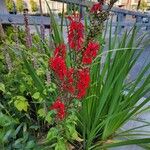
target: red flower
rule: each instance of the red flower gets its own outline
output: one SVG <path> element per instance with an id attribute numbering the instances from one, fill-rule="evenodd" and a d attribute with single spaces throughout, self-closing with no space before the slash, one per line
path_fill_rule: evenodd
<path id="1" fill-rule="evenodd" d="M 56 110 L 57 114 L 57 118 L 61 120 L 64 119 L 65 115 L 65 106 L 63 102 L 61 102 L 61 101 L 58 97 L 57 100 L 54 102 L 50 108 L 50 110 Z"/>
<path id="2" fill-rule="evenodd" d="M 62 84 L 63 89 L 66 90 L 72 94 L 75 92 L 75 89 L 73 84 L 74 82 L 73 76 L 74 72 L 74 68 L 69 68 L 71 69 L 68 69 L 66 77 L 66 79 Z"/>
<path id="3" fill-rule="evenodd" d="M 73 21 L 78 21 L 79 22 L 81 18 L 80 19 L 80 14 L 76 12 L 72 12 L 74 13 L 70 16 L 68 16 L 68 19 L 71 21 L 75 20 Z"/>
<path id="4" fill-rule="evenodd" d="M 83 70 L 78 70 L 77 75 L 77 82 L 76 86 L 77 92 L 77 98 L 81 99 L 82 98 L 85 96 L 87 88 L 89 87 L 90 81 L 90 77 L 89 70 L 87 69 L 81 69 Z"/>
<path id="5" fill-rule="evenodd" d="M 60 80 L 64 80 L 65 77 L 67 73 L 67 69 L 64 59 L 61 57 L 56 57 L 54 58 L 50 58 L 49 61 L 49 65 L 50 67 L 54 72 Z"/>
<path id="6" fill-rule="evenodd" d="M 102 3 L 100 2 L 96 3 L 92 6 L 92 7 L 90 11 L 91 13 L 95 13 L 102 10 Z"/>
<path id="7" fill-rule="evenodd" d="M 56 48 L 54 52 L 54 56 L 56 57 L 61 56 L 63 58 L 67 57 L 66 56 L 66 48 L 65 44 L 61 44 L 57 47 Z"/>
<path id="8" fill-rule="evenodd" d="M 95 58 L 97 55 L 98 51 L 100 48 L 99 44 L 94 42 L 89 42 L 89 43 L 86 49 L 83 54 L 82 63 L 85 64 L 91 64 L 94 57 Z"/>
<path id="9" fill-rule="evenodd" d="M 76 20 L 73 20 L 71 17 L 69 27 L 68 40 L 68 41 L 70 48 L 77 50 L 80 50 L 82 46 L 83 42 L 84 34 L 83 36 L 84 29 L 84 25 L 80 22 Z"/>

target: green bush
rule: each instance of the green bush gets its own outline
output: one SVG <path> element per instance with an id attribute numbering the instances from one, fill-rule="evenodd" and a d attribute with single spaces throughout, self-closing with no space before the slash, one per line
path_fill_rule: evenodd
<path id="1" fill-rule="evenodd" d="M 37 2 L 34 1 L 36 0 L 30 0 L 30 3 L 32 12 L 34 12 L 38 11 L 38 7 Z"/>
<path id="2" fill-rule="evenodd" d="M 22 0 L 16 0 L 16 5 L 18 13 L 19 12 L 23 12 L 24 6 L 24 1 Z"/>
<path id="3" fill-rule="evenodd" d="M 12 12 L 14 9 L 14 1 L 12 0 L 5 0 L 5 4 L 9 12 Z"/>

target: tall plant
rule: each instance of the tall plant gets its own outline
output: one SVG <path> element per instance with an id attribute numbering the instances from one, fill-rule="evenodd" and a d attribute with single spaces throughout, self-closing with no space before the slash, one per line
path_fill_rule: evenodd
<path id="1" fill-rule="evenodd" d="M 106 147 L 110 144 L 109 146 L 114 146 L 133 143 L 129 140 L 127 140 L 123 143 L 117 143 L 113 145 L 116 137 L 122 138 L 127 136 L 131 136 L 135 134 L 137 127 L 132 129 L 123 131 L 119 131 L 120 128 L 132 118 L 134 118 L 138 112 L 142 109 L 144 105 L 150 101 L 150 96 L 147 97 L 141 102 L 142 97 L 149 93 L 150 85 L 150 76 L 149 72 L 145 77 L 146 72 L 150 69 L 150 62 L 145 66 L 143 68 L 135 80 L 129 83 L 127 80 L 128 76 L 134 65 L 137 61 L 140 55 L 143 51 L 143 48 L 137 48 L 141 42 L 142 37 L 136 42 L 136 30 L 134 27 L 133 31 L 125 32 L 122 38 L 118 41 L 117 33 L 116 32 L 114 38 L 111 37 L 112 33 L 110 27 L 109 43 L 107 48 L 108 50 L 101 49 L 99 56 L 95 60 L 91 68 L 91 75 L 92 81 L 91 86 L 88 91 L 87 96 L 83 101 L 82 106 L 83 109 L 79 112 L 79 117 L 78 130 L 82 135 L 84 139 L 84 148 L 88 149 L 89 147 L 98 149 Z M 138 128 L 145 126 L 149 126 L 149 122 L 145 122 L 143 126 L 139 126 Z M 142 140 L 148 143 L 149 138 Z M 135 144 L 142 139 L 133 141 Z M 106 58 L 101 59 L 104 54 Z M 137 134 L 137 138 L 141 134 Z M 145 136 L 150 137 L 146 133 Z"/>
<path id="2" fill-rule="evenodd" d="M 77 130 L 80 134 L 83 139 L 83 142 L 80 142 L 74 147 L 79 148 L 79 144 L 84 149 L 99 149 L 107 147 L 123 145 L 130 144 L 134 144 L 149 143 L 150 138 L 140 139 L 131 139 L 124 142 L 117 143 L 113 144 L 115 137 L 125 137 L 128 135 L 123 133 L 127 133 L 133 130 L 133 133 L 128 136 L 136 134 L 136 129 L 134 128 L 129 130 L 123 131 L 118 132 L 120 128 L 140 111 L 147 102 L 148 104 L 150 97 L 145 98 L 141 104 L 140 102 L 142 97 L 146 95 L 149 91 L 150 85 L 150 75 L 145 76 L 145 73 L 149 70 L 150 62 L 145 66 L 134 82 L 128 83 L 127 78 L 131 70 L 136 62 L 143 51 L 143 48 L 138 49 L 144 36 L 141 36 L 136 42 L 136 35 L 137 31 L 135 27 L 129 32 L 126 31 L 122 37 L 117 37 L 117 30 L 112 38 L 112 28 L 110 27 L 108 47 L 104 47 L 109 50 L 104 50 L 102 46 L 98 58 L 97 56 L 93 64 L 88 66 L 89 69 L 90 66 L 90 76 L 91 80 L 90 84 L 90 88 L 88 88 L 87 95 L 82 97 L 82 105 L 81 109 L 78 114 L 78 119 Z M 87 66 L 82 65 L 85 63 L 86 65 L 91 63 L 93 58 L 94 58 L 92 54 L 96 55 L 96 48 L 93 48 L 93 54 L 92 51 L 92 47 L 85 56 L 84 54 L 89 47 L 85 44 L 89 44 L 92 40 L 102 39 L 103 25 L 109 14 L 109 10 L 113 5 L 115 1 L 111 1 L 107 11 L 101 11 L 102 5 L 104 2 L 99 3 L 94 5 L 91 10 L 91 22 L 90 27 L 86 29 L 88 35 L 82 49 L 78 47 L 82 42 L 82 34 L 81 30 L 75 30 L 72 34 L 68 36 L 68 39 L 77 37 L 78 38 L 67 42 L 70 44 L 71 52 L 71 57 L 77 66 L 82 66 L 85 69 Z M 78 23 L 74 23 L 69 25 L 69 33 L 76 28 Z M 54 42 L 61 42 L 55 40 L 56 35 L 58 40 L 58 32 L 54 32 Z M 81 78 L 80 84 L 84 80 L 87 78 Z M 149 126 L 149 122 L 145 122 L 145 126 Z M 101 58 L 105 53 L 105 58 L 101 60 Z M 74 52 L 77 48 L 78 53 Z M 77 36 L 73 35 L 77 32 Z M 65 69 L 57 69 L 63 71 Z M 143 126 L 137 127 L 142 128 Z M 100 43 L 103 44 L 101 40 Z M 78 60 L 80 63 L 78 65 Z M 53 69 L 54 72 L 57 71 Z M 73 75 L 76 79 L 77 77 Z M 141 84 L 141 79 L 143 81 Z M 138 136 L 142 134 L 137 134 Z M 147 136 L 149 134 L 144 134 Z M 78 54 L 80 54 L 78 58 Z"/>

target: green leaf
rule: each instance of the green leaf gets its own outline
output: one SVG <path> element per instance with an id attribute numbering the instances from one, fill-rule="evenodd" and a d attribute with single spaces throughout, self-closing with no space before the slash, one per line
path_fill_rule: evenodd
<path id="1" fill-rule="evenodd" d="M 36 71 L 37 75 L 40 76 L 44 75 L 45 73 L 43 69 L 42 68 L 38 68 Z"/>
<path id="2" fill-rule="evenodd" d="M 26 113 L 29 105 L 26 99 L 27 98 L 25 98 L 22 96 L 17 96 L 12 99 L 16 99 L 14 102 L 14 106 L 20 111 L 24 110 Z"/>
<path id="3" fill-rule="evenodd" d="M 37 100 L 40 98 L 40 94 L 41 93 L 37 92 L 35 93 L 34 93 L 32 97 Z"/>
<path id="4" fill-rule="evenodd" d="M 16 140 L 13 145 L 13 148 L 20 149 L 22 148 L 22 143 L 24 139 L 22 138 L 20 138 Z"/>
<path id="5" fill-rule="evenodd" d="M 50 87 L 48 90 L 50 92 L 54 92 L 56 89 Z"/>
<path id="6" fill-rule="evenodd" d="M 4 94 L 5 92 L 5 85 L 2 83 L 0 83 L 0 92 L 1 90 Z"/>
<path id="7" fill-rule="evenodd" d="M 53 113 L 53 111 L 49 111 L 46 116 L 45 119 L 48 123 L 51 123 L 52 119 L 52 117 L 51 117 Z"/>
<path id="8" fill-rule="evenodd" d="M 39 126 L 35 125 L 33 125 L 28 128 L 32 129 L 37 130 L 39 129 Z"/>
<path id="9" fill-rule="evenodd" d="M 38 113 L 39 117 L 45 118 L 46 116 L 46 112 L 44 108 L 40 108 L 42 109 L 39 109 L 37 113 Z"/>
<path id="10" fill-rule="evenodd" d="M 19 88 L 21 93 L 25 93 L 23 92 L 27 89 L 26 88 L 24 84 L 21 84 Z"/>
<path id="11" fill-rule="evenodd" d="M 41 79 L 40 79 L 36 73 L 36 71 L 33 67 L 27 60 L 26 56 L 23 52 L 22 54 L 24 62 L 24 63 L 26 67 L 34 82 L 36 86 L 40 93 L 42 93 L 43 92 L 45 88 L 44 84 Z"/>
<path id="12" fill-rule="evenodd" d="M 5 135 L 5 130 L 1 129 L 0 130 L 0 141 L 2 141 Z M 1 147 L 0 146 L 0 148 L 1 148 Z"/>
<path id="13" fill-rule="evenodd" d="M 53 31 L 54 31 L 54 36 L 53 34 L 54 40 L 54 42 L 57 44 L 63 43 L 63 38 L 60 32 L 60 30 L 58 24 L 55 19 L 54 16 L 54 15 L 51 10 L 49 4 L 47 0 L 45 0 L 46 3 L 48 7 L 48 9 L 50 13 L 48 14 L 50 14 L 50 18 Z"/>
<path id="14" fill-rule="evenodd" d="M 121 146 L 130 145 L 137 144 L 141 144 L 150 143 L 150 138 L 142 138 L 144 139 L 140 139 L 128 140 L 123 141 L 110 144 L 104 144 L 104 145 L 97 148 L 94 150 L 98 150 L 102 148 L 107 148 Z"/>
<path id="15" fill-rule="evenodd" d="M 49 141 L 53 140 L 53 139 L 57 138 L 58 132 L 59 131 L 55 128 L 51 128 L 48 132 L 46 139 Z"/>
<path id="16" fill-rule="evenodd" d="M 11 117 L 2 113 L 0 113 L 0 126 L 3 127 L 9 126 L 17 123 L 16 122 L 12 117 Z"/>
<path id="17" fill-rule="evenodd" d="M 56 145 L 55 150 L 67 150 L 65 143 L 66 142 L 62 139 L 64 138 L 62 138 L 58 140 Z"/>
<path id="18" fill-rule="evenodd" d="M 35 144 L 36 143 L 32 140 L 30 141 L 28 141 L 26 147 L 26 149 L 30 149 L 34 148 Z"/>
<path id="19" fill-rule="evenodd" d="M 70 139 L 77 140 L 79 138 L 78 135 L 78 134 L 75 128 L 75 125 L 68 124 L 66 125 L 68 132 L 69 130 L 69 136 L 72 138 Z"/>
<path id="20" fill-rule="evenodd" d="M 9 138 L 13 136 L 13 129 L 9 129 L 6 133 L 3 138 L 3 142 L 7 142 L 9 139 Z"/>

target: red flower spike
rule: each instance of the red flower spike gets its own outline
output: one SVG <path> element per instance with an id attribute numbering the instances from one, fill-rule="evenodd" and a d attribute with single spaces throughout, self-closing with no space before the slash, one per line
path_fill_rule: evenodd
<path id="1" fill-rule="evenodd" d="M 74 73 L 74 68 L 69 68 L 71 69 L 68 69 L 66 77 L 66 79 L 62 84 L 63 89 L 68 91 L 69 93 L 74 94 L 75 90 L 73 83 L 74 83 L 73 75 Z"/>
<path id="2" fill-rule="evenodd" d="M 84 33 L 84 25 L 79 21 L 73 20 L 71 17 L 69 27 L 68 40 L 68 41 L 70 48 L 77 50 L 80 50 L 82 47 L 83 42 L 84 38 L 83 31 Z"/>
<path id="3" fill-rule="evenodd" d="M 96 3 L 95 3 L 92 7 L 90 11 L 92 13 L 97 13 L 97 12 L 102 10 L 102 3 L 100 2 Z"/>
<path id="4" fill-rule="evenodd" d="M 68 16 L 69 21 L 78 21 L 79 23 L 80 19 L 80 14 L 75 12 L 71 15 L 73 16 Z"/>
<path id="5" fill-rule="evenodd" d="M 56 48 L 54 52 L 54 56 L 56 57 L 60 57 L 59 56 L 65 59 L 66 55 L 66 48 L 65 44 L 61 44 L 57 47 Z"/>
<path id="6" fill-rule="evenodd" d="M 77 83 L 76 87 L 77 91 L 78 95 L 77 93 L 77 98 L 80 99 L 84 97 L 86 93 L 87 88 L 89 87 L 90 81 L 90 77 L 89 70 L 87 69 L 81 69 L 83 70 L 78 70 L 77 75 Z"/>
<path id="7" fill-rule="evenodd" d="M 56 110 L 57 114 L 57 118 L 61 120 L 63 120 L 65 116 L 65 106 L 63 102 L 61 102 L 61 101 L 58 97 L 57 99 L 52 105 L 50 108 L 50 110 Z"/>
<path id="8" fill-rule="evenodd" d="M 77 97 L 78 99 L 82 99 L 85 95 L 86 94 L 86 90 L 84 88 L 82 91 L 81 89 L 78 93 Z"/>
<path id="9" fill-rule="evenodd" d="M 89 42 L 89 43 L 86 49 L 83 54 L 82 63 L 86 65 L 89 64 L 91 64 L 94 57 L 95 58 L 96 57 L 99 49 L 100 49 L 100 45 L 97 43 L 93 42 Z"/>
<path id="10" fill-rule="evenodd" d="M 64 80 L 65 77 L 67 73 L 67 69 L 64 59 L 61 57 L 56 57 L 54 58 L 50 58 L 49 61 L 49 65 L 50 67 L 54 72 L 60 80 Z"/>

